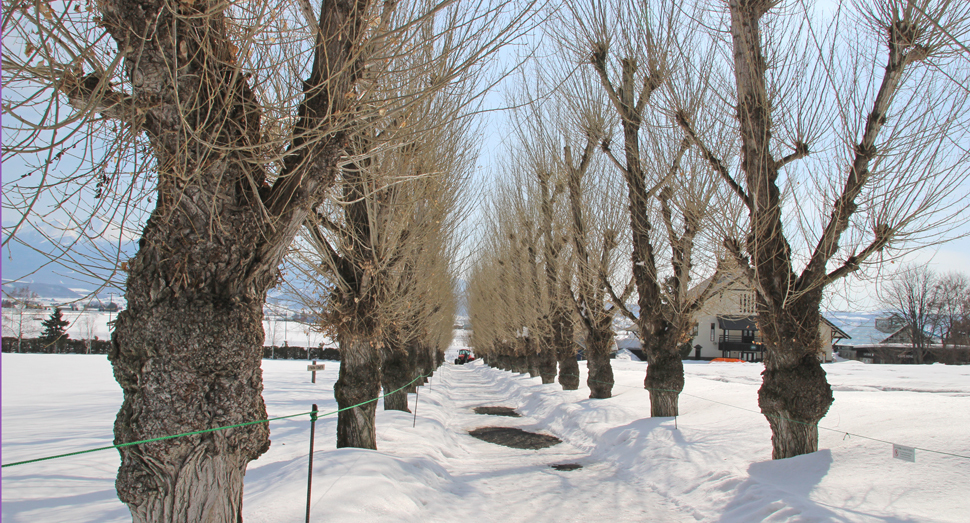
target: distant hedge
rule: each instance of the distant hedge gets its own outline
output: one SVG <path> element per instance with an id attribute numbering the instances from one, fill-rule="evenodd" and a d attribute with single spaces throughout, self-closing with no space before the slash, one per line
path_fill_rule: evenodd
<path id="1" fill-rule="evenodd" d="M 306 347 L 291 346 L 275 347 L 270 347 L 263 347 L 263 359 L 284 359 L 323 360 L 340 361 L 340 353 L 338 349 L 334 348 L 311 348 L 308 356 Z"/>
<path id="2" fill-rule="evenodd" d="M 109 340 L 89 340 L 61 339 L 53 343 L 46 339 L 32 338 L 24 338 L 20 345 L 20 352 L 25 353 L 68 354 L 107 354 L 111 345 Z M 2 353 L 13 353 L 18 352 L 18 337 L 2 337 Z"/>
<path id="3" fill-rule="evenodd" d="M 86 340 L 62 339 L 52 343 L 47 340 L 35 338 L 24 338 L 21 343 L 20 352 L 25 353 L 58 354 L 108 354 L 111 345 L 109 340 Z M 337 348 L 311 348 L 308 356 L 307 348 L 296 346 L 285 346 L 281 347 L 263 347 L 263 359 L 284 359 L 323 360 L 340 361 L 340 354 Z M 18 353 L 18 339 L 14 337 L 2 337 L 2 352 L 9 353 Z"/>

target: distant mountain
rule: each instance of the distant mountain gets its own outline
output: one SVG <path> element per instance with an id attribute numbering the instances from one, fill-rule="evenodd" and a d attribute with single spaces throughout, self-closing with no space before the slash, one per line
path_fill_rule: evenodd
<path id="1" fill-rule="evenodd" d="M 72 289 L 62 285 L 42 283 L 30 283 L 18 282 L 8 283 L 4 282 L 2 287 L 4 297 L 8 296 L 21 289 L 28 288 L 32 293 L 36 293 L 39 297 L 45 300 L 63 300 L 67 301 L 79 299 L 87 295 L 84 289 Z"/>
<path id="2" fill-rule="evenodd" d="M 865 312 L 843 311 L 823 311 L 822 315 L 842 330 L 847 332 L 852 329 L 859 327 L 874 325 L 877 318 L 887 317 L 891 313 L 884 311 L 869 311 Z"/>
<path id="3" fill-rule="evenodd" d="M 95 261 L 91 262 L 88 255 L 94 251 L 92 244 L 78 245 L 72 248 L 71 258 L 64 257 L 53 263 L 45 253 L 62 250 L 42 235 L 36 232 L 26 231 L 5 245 L 2 252 L 2 279 L 6 289 L 6 284 L 16 282 L 29 284 L 32 290 L 46 297 L 56 298 L 81 297 L 99 287 L 110 277 L 110 271 L 96 266 L 106 264 L 102 259 L 99 264 L 97 258 L 91 255 Z M 119 293 L 122 283 L 119 276 L 115 275 L 115 285 L 101 293 L 105 296 L 110 292 Z M 125 253 L 122 257 L 132 256 L 135 250 L 135 244 L 131 242 L 122 246 Z M 107 252 L 112 252 L 117 246 L 100 245 Z M 50 285 L 55 287 L 40 291 L 41 285 Z M 85 269 L 73 263 L 89 265 Z"/>

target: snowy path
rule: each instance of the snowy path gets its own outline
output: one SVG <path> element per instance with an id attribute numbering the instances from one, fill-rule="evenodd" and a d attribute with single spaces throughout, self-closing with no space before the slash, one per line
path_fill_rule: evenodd
<path id="1" fill-rule="evenodd" d="M 465 366 L 445 366 L 436 374 L 441 402 L 448 415 L 442 424 L 454 434 L 457 445 L 455 456 L 441 463 L 451 478 L 448 498 L 428 507 L 428 521 L 682 521 L 688 516 L 679 512 L 663 497 L 624 476 L 618 465 L 612 462 L 591 460 L 590 451 L 575 447 L 567 441 L 543 450 L 521 450 L 484 442 L 467 435 L 468 430 L 483 426 L 506 426 L 565 438 L 527 415 L 517 418 L 474 414 L 473 408 L 480 406 L 506 406 L 520 409 L 520 405 L 510 404 L 510 397 L 521 397 L 508 389 L 517 387 L 515 376 L 489 369 L 476 362 Z M 572 471 L 556 471 L 551 464 L 580 463 L 584 468 Z M 551 393 L 546 400 L 556 396 L 557 385 L 547 385 Z"/>
<path id="2" fill-rule="evenodd" d="M 970 502 L 970 366 L 865 365 L 854 361 L 824 366 L 836 400 L 821 424 L 819 452 L 787 460 L 771 461 L 770 431 L 756 407 L 761 365 L 687 363 L 677 429 L 670 418 L 649 418 L 648 393 L 642 389 L 645 363 L 613 359 L 616 384 L 611 400 L 588 400 L 589 389 L 562 391 L 558 384 L 542 385 L 539 379 L 488 368 L 479 362 L 460 367 L 447 362 L 420 391 L 416 427 L 411 413 L 377 410 L 378 451 L 335 448 L 336 416 L 322 416 L 316 425 L 311 521 L 342 523 L 397 522 L 581 522 L 619 521 L 748 523 L 752 522 L 967 523 Z M 2 354 L 2 454 L 4 463 L 108 445 L 121 394 L 104 356 Z M 113 484 L 119 461 L 117 452 L 112 450 L 2 469 L 2 519 L 4 523 L 121 523 L 131 519 L 115 495 Z M 246 469 L 243 515 L 246 523 L 281 523 L 305 520 L 309 421 L 303 416 L 270 422 L 272 447 Z M 311 385 L 304 360 L 263 360 L 264 396 L 270 417 L 306 412 L 314 402 L 324 414 L 336 410 L 332 387 L 340 365 L 331 361 Z M 468 436 L 468 430 L 489 425 L 508 426 L 558 436 L 564 443 L 537 451 L 501 447 Z M 885 441 L 942 452 L 917 451 L 915 464 L 892 458 L 892 446 Z M 521 418 L 476 415 L 475 406 L 508 406 L 522 414 Z M 580 471 L 556 471 L 550 464 L 580 463 Z M 463 347 L 458 337 L 452 353 Z"/>

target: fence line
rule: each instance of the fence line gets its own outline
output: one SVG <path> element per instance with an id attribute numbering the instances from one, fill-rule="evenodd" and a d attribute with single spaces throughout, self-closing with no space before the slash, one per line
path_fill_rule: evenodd
<path id="1" fill-rule="evenodd" d="M 310 411 L 224 426 L 159 437 L 78 451 L 3 464 L 0 468 L 4 468 L 78 455 L 131 446 L 201 434 L 264 423 L 303 416 L 325 417 L 368 404 L 398 392 L 408 387 L 420 379 L 431 376 L 422 375 L 415 378 L 410 382 L 395 390 L 369 400 L 347 407 L 319 415 L 316 411 Z"/>

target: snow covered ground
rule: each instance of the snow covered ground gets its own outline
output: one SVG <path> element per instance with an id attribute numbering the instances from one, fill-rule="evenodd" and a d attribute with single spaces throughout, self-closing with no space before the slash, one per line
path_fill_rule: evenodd
<path id="1" fill-rule="evenodd" d="M 335 416 L 317 421 L 311 520 L 340 522 L 387 521 L 455 522 L 721 521 L 970 522 L 970 459 L 917 450 L 915 464 L 892 458 L 892 445 L 859 436 L 970 457 L 970 367 L 867 365 L 849 361 L 825 365 L 837 399 L 822 424 L 819 453 L 772 462 L 769 428 L 757 409 L 760 364 L 689 364 L 679 419 L 648 419 L 648 394 L 642 387 L 646 363 L 614 359 L 617 385 L 610 400 L 588 400 L 588 390 L 565 392 L 557 385 L 542 385 L 538 379 L 491 369 L 477 362 L 460 367 L 447 363 L 419 393 L 416 423 L 411 414 L 378 410 L 378 451 L 335 449 Z M 2 354 L 2 459 L 4 463 L 111 444 L 111 424 L 121 396 L 106 360 L 100 356 Z M 129 520 L 126 509 L 114 496 L 113 479 L 119 461 L 116 451 L 111 450 L 2 469 L 2 520 L 6 522 L 109 522 Z M 248 467 L 243 517 L 248 523 L 302 521 L 305 513 L 309 420 L 301 418 L 271 422 L 271 450 Z M 324 413 L 335 410 L 332 389 L 339 364 L 329 362 L 312 385 L 304 361 L 264 361 L 265 399 L 271 417 L 306 411 L 316 402 Z M 469 437 L 467 430 L 490 425 L 517 427 L 560 437 L 564 443 L 539 451 L 504 448 Z M 521 418 L 475 415 L 472 407 L 500 405 L 516 408 Z M 580 463 L 580 470 L 557 471 L 550 464 Z"/>

